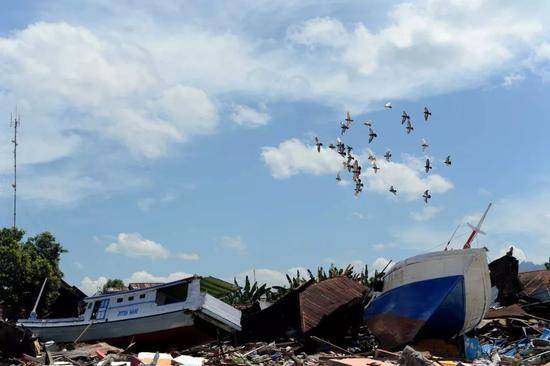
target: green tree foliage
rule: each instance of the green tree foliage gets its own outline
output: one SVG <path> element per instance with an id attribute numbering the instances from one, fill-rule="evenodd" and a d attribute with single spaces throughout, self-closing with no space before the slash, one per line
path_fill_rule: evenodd
<path id="1" fill-rule="evenodd" d="M 44 279 L 48 279 L 45 289 L 37 310 L 39 315 L 43 315 L 59 294 L 59 290 L 63 274 L 59 268 L 60 255 L 66 252 L 51 233 L 45 232 L 24 240 L 25 231 L 15 228 L 2 228 L 0 232 L 0 298 L 4 303 L 4 316 L 11 319 L 28 316 L 34 305 Z"/>
<path id="2" fill-rule="evenodd" d="M 549 260 L 546 264 L 545 262 L 545 268 L 548 270 L 550 270 L 550 258 L 549 256 Z"/>
<path id="3" fill-rule="evenodd" d="M 244 286 L 239 285 L 236 279 L 234 279 L 234 284 L 239 289 L 231 294 L 228 300 L 230 304 L 237 305 L 245 305 L 252 304 L 259 300 L 263 297 L 267 298 L 270 291 L 266 284 L 259 285 L 256 281 L 252 284 L 250 281 L 248 276 L 246 276 Z"/>
<path id="4" fill-rule="evenodd" d="M 108 279 L 106 283 L 104 285 L 102 289 L 102 292 L 106 292 L 108 288 L 109 289 L 112 288 L 117 289 L 121 289 L 125 287 L 124 282 L 120 279 Z"/>

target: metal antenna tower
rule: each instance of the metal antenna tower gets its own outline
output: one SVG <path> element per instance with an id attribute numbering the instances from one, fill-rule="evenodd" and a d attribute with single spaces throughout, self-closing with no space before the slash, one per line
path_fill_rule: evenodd
<path id="1" fill-rule="evenodd" d="M 17 138 L 17 131 L 20 124 L 20 117 L 18 113 L 16 108 L 15 114 L 10 114 L 10 127 L 13 127 L 14 131 L 12 142 L 14 146 L 13 152 L 14 168 L 14 177 L 12 185 L 13 191 L 13 228 L 16 228 L 16 212 L 17 204 L 16 206 L 17 186 L 17 145 L 18 147 Z"/>

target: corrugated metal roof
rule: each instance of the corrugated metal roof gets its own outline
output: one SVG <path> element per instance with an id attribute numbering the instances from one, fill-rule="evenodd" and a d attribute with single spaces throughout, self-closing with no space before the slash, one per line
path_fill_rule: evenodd
<path id="1" fill-rule="evenodd" d="M 533 271 L 519 273 L 518 276 L 523 288 L 523 292 L 528 296 L 544 293 L 550 294 L 550 270 L 539 270 Z"/>
<path id="2" fill-rule="evenodd" d="M 341 307 L 356 299 L 361 298 L 366 290 L 366 287 L 355 281 L 347 277 L 334 277 L 311 285 L 307 288 L 299 295 L 299 299 L 301 316 L 301 324 L 302 332 L 306 332 L 316 327 L 324 317 L 332 313 Z"/>
<path id="3" fill-rule="evenodd" d="M 161 282 L 144 282 L 140 283 L 130 283 L 129 286 L 128 286 L 130 290 L 134 290 L 143 289 L 159 285 L 164 284 Z"/>

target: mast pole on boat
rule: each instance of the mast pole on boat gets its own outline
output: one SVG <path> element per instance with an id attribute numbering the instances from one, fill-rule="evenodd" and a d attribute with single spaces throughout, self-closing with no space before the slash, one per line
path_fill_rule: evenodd
<path id="1" fill-rule="evenodd" d="M 446 244 L 445 249 L 444 247 L 444 251 L 447 251 L 449 246 L 455 235 L 457 231 L 461 225 L 462 224 L 458 224 L 450 238 Z"/>
<path id="2" fill-rule="evenodd" d="M 16 107 L 15 115 L 12 114 L 10 118 L 10 127 L 13 127 L 14 131 L 12 142 L 14 146 L 13 153 L 14 172 L 12 185 L 13 191 L 13 228 L 16 229 L 16 208 L 17 208 L 16 204 L 17 186 L 17 148 L 18 144 L 17 139 L 17 134 L 18 128 L 20 124 L 20 117 Z"/>
<path id="3" fill-rule="evenodd" d="M 30 314 L 30 319 L 36 319 L 37 317 L 37 308 L 42 295 L 47 281 L 47 277 L 46 277 L 41 287 L 38 297 L 36 301 L 33 309 Z"/>
<path id="4" fill-rule="evenodd" d="M 489 203 L 489 205 L 480 219 L 476 227 L 468 223 L 466 224 L 472 229 L 472 233 L 471 233 L 463 247 L 463 249 L 469 249 L 471 246 L 471 244 L 478 233 L 480 234 L 484 234 L 486 233 L 481 230 L 481 227 L 483 223 L 488 212 L 492 205 L 492 203 Z"/>

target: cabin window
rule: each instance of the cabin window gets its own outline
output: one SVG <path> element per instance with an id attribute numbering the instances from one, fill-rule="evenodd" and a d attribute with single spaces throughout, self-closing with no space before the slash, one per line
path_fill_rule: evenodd
<path id="1" fill-rule="evenodd" d="M 142 299 L 146 298 L 145 297 L 145 294 L 141 294 L 139 298 Z"/>
<path id="2" fill-rule="evenodd" d="M 91 320 L 95 319 L 100 320 L 105 318 L 109 302 L 109 299 L 105 299 L 101 300 L 95 301 L 91 316 Z"/>
<path id="3" fill-rule="evenodd" d="M 92 303 L 90 303 L 92 302 L 88 303 L 87 307 L 89 310 L 92 306 Z"/>
<path id="4" fill-rule="evenodd" d="M 174 285 L 157 289 L 156 294 L 156 305 L 165 305 L 184 301 L 187 299 L 188 283 L 181 283 Z"/>
<path id="5" fill-rule="evenodd" d="M 121 303 L 123 300 L 123 298 L 117 298 L 117 303 Z"/>
<path id="6" fill-rule="evenodd" d="M 134 300 L 134 296 L 130 296 L 129 298 L 128 296 L 128 301 L 133 301 Z"/>

